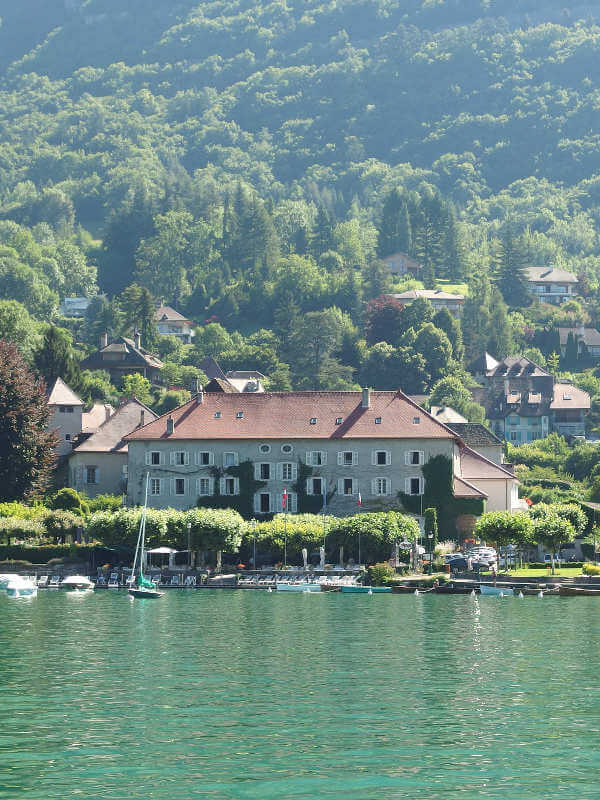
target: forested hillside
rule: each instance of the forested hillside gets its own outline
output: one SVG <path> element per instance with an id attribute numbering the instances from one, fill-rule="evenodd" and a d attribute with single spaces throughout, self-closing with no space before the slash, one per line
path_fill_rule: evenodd
<path id="1" fill-rule="evenodd" d="M 464 356 L 460 335 L 426 309 L 409 326 L 405 319 L 386 337 L 384 353 L 372 332 L 389 311 L 375 298 L 394 287 L 379 259 L 399 249 L 421 261 L 425 286 L 461 284 L 470 294 L 464 321 L 467 357 L 487 346 L 499 356 L 534 345 L 551 354 L 542 329 L 560 321 L 540 312 L 508 314 L 506 309 L 526 306 L 516 275 L 523 264 L 556 264 L 583 276 L 583 290 L 593 298 L 600 275 L 600 218 L 599 103 L 600 12 L 590 3 L 526 0 L 296 0 L 263 3 L 243 0 L 68 0 L 62 2 L 0 0 L 0 295 L 22 304 L 13 314 L 51 321 L 63 296 L 106 292 L 76 338 L 90 347 L 99 329 L 128 333 L 134 323 L 131 300 L 140 286 L 202 323 L 219 322 L 227 330 L 206 327 L 197 338 L 196 355 L 218 355 L 232 366 L 257 366 L 279 376 L 278 386 L 349 386 L 359 380 L 398 385 L 417 391 L 430 388 L 441 373 L 431 353 L 421 353 L 414 340 L 429 325 L 446 337 L 439 346 L 457 370 Z M 595 321 L 595 304 L 561 314 L 563 323 Z M 321 340 L 310 349 L 300 330 L 309 315 Z"/>

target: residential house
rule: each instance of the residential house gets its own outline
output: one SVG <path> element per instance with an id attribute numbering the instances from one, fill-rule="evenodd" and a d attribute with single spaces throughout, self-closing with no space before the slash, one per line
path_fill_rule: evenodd
<path id="1" fill-rule="evenodd" d="M 482 423 L 458 422 L 449 421 L 447 424 L 462 440 L 468 448 L 475 451 L 490 461 L 498 465 L 504 464 L 504 443 L 487 428 Z"/>
<path id="2" fill-rule="evenodd" d="M 91 301 L 91 298 L 85 297 L 66 297 L 62 302 L 59 308 L 60 313 L 64 316 L 73 318 L 84 317 Z"/>
<path id="3" fill-rule="evenodd" d="M 389 295 L 405 305 L 411 304 L 415 299 L 420 298 L 426 299 L 430 301 L 435 311 L 445 308 L 455 317 L 459 318 L 462 314 L 464 303 L 464 296 L 448 293 L 441 290 L 415 289 Z"/>
<path id="4" fill-rule="evenodd" d="M 448 425 L 451 423 L 465 423 L 469 421 L 450 406 L 431 406 L 430 411 L 431 415 L 438 421 Z"/>
<path id="5" fill-rule="evenodd" d="M 57 452 L 59 456 L 66 456 L 71 452 L 73 443 L 82 430 L 82 418 L 84 403 L 59 376 L 47 393 L 47 403 L 51 412 L 49 428 L 56 431 L 59 438 Z"/>
<path id="6" fill-rule="evenodd" d="M 564 358 L 566 350 L 569 335 L 571 333 L 577 345 L 577 352 L 580 359 L 600 360 L 600 332 L 594 328 L 587 328 L 583 326 L 579 326 L 574 328 L 559 327 L 560 346 L 561 354 Z"/>
<path id="7" fill-rule="evenodd" d="M 422 269 L 422 265 L 407 254 L 399 252 L 387 256 L 381 259 L 389 268 L 392 275 L 397 276 L 402 276 L 411 275 L 418 276 Z"/>
<path id="8" fill-rule="evenodd" d="M 199 365 L 199 369 L 209 378 L 210 382 L 205 388 L 206 392 L 220 391 L 237 392 L 243 393 L 248 392 L 253 393 L 265 391 L 263 383 L 265 376 L 261 373 L 257 371 L 241 370 L 232 370 L 225 373 L 214 359 L 209 357 L 204 359 Z"/>
<path id="9" fill-rule="evenodd" d="M 118 387 L 124 375 L 135 374 L 140 374 L 149 379 L 152 384 L 160 383 L 160 371 L 163 365 L 160 360 L 142 347 L 140 334 L 136 333 L 135 340 L 125 337 L 119 337 L 109 343 L 107 334 L 101 335 L 100 348 L 81 362 L 82 368 L 92 370 L 105 370 L 110 374 L 111 382 Z"/>
<path id="10" fill-rule="evenodd" d="M 303 511 L 302 498 L 318 498 L 317 508 L 321 508 L 326 495 L 328 512 L 337 516 L 356 513 L 359 496 L 365 511 L 403 508 L 399 493 L 421 498 L 424 490 L 423 466 L 434 456 L 447 456 L 453 467 L 457 491 L 486 501 L 488 491 L 477 487 L 471 478 L 465 484 L 461 475 L 461 452 L 465 446 L 460 437 L 400 392 L 362 390 L 358 392 L 224 393 L 199 393 L 197 397 L 177 409 L 125 437 L 129 444 L 128 504 L 135 505 L 143 500 L 144 476 L 150 470 L 150 505 L 158 507 L 172 506 L 183 509 L 194 506 L 199 498 L 231 496 L 233 506 L 244 491 L 239 466 L 249 461 L 258 485 L 249 499 L 256 515 L 279 512 L 286 495 L 289 512 Z M 504 495 L 513 499 L 514 476 L 500 469 L 494 477 L 511 485 Z M 297 483 L 308 470 L 302 486 Z M 498 502 L 494 485 L 493 502 Z"/>
<path id="11" fill-rule="evenodd" d="M 474 399 L 484 405 L 494 433 L 501 438 L 519 444 L 543 438 L 553 431 L 565 436 L 585 436 L 585 416 L 590 408 L 590 399 L 587 393 L 569 384 L 557 383 L 551 374 L 525 357 L 508 357 L 480 377 L 481 385 L 472 390 Z"/>
<path id="12" fill-rule="evenodd" d="M 228 371 L 226 374 L 226 379 L 230 385 L 234 387 L 238 392 L 245 393 L 259 393 L 265 391 L 263 383 L 265 376 L 261 373 L 257 371 L 244 371 L 238 370 L 236 371 Z"/>
<path id="13" fill-rule="evenodd" d="M 100 425 L 96 431 L 76 445 L 69 459 L 69 486 L 91 497 L 101 494 L 125 494 L 127 490 L 127 472 L 128 446 L 123 437 L 136 429 L 157 419 L 157 415 L 135 398 L 124 402 Z"/>
<path id="14" fill-rule="evenodd" d="M 195 334 L 194 327 L 194 323 L 172 308 L 161 304 L 157 307 L 155 316 L 157 329 L 161 335 L 172 335 L 178 338 L 185 344 L 191 344 Z"/>
<path id="15" fill-rule="evenodd" d="M 579 281 L 575 275 L 560 269 L 549 267 L 529 266 L 524 269 L 530 290 L 534 297 L 542 302 L 559 305 L 577 295 Z"/>
<path id="16" fill-rule="evenodd" d="M 520 499 L 518 495 L 518 482 L 515 478 L 512 465 L 500 465 L 489 460 L 479 453 L 466 446 L 460 449 L 460 474 L 462 481 L 467 483 L 486 495 L 486 511 L 526 511 L 528 507 L 524 500 Z"/>

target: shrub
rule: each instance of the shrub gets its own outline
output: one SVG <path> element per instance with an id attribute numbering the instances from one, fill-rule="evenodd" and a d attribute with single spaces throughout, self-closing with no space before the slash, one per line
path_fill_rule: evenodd
<path id="1" fill-rule="evenodd" d="M 33 519 L 24 519 L 9 517 L 0 517 L 0 540 L 4 540 L 10 543 L 10 539 L 39 539 L 43 537 L 45 530 L 41 521 Z"/>
<path id="2" fill-rule="evenodd" d="M 585 563 L 582 568 L 585 575 L 596 576 L 600 575 L 600 566 L 592 563 Z"/>
<path id="3" fill-rule="evenodd" d="M 76 536 L 78 528 L 83 527 L 84 521 L 81 517 L 69 511 L 59 510 L 50 511 L 44 518 L 43 523 L 48 536 L 55 540 L 61 539 L 63 542 L 67 536 L 74 537 Z"/>
<path id="4" fill-rule="evenodd" d="M 369 567 L 367 573 L 369 583 L 374 586 L 381 586 L 396 578 L 396 573 L 394 568 L 390 566 L 390 564 L 386 562 L 380 562 Z"/>
<path id="5" fill-rule="evenodd" d="M 552 566 L 550 562 L 529 562 L 527 566 L 530 569 L 544 569 Z M 576 562 L 566 561 L 563 559 L 561 559 L 561 565 L 569 568 L 578 569 L 583 568 L 584 566 L 583 562 Z"/>
<path id="6" fill-rule="evenodd" d="M 74 489 L 70 488 L 63 488 L 53 495 L 47 503 L 48 508 L 58 510 L 70 511 L 81 517 L 89 514 L 89 506 L 85 498 Z"/>
<path id="7" fill-rule="evenodd" d="M 91 514 L 97 511 L 118 511 L 122 506 L 122 497 L 118 495 L 99 494 L 93 498 L 85 498 Z"/>

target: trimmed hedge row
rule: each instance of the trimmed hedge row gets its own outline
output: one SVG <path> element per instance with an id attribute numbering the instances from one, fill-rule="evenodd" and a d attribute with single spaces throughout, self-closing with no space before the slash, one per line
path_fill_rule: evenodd
<path id="1" fill-rule="evenodd" d="M 580 569 L 584 567 L 584 562 L 578 561 L 570 561 L 560 560 L 561 567 L 569 568 Z M 528 562 L 528 569 L 543 569 L 547 567 L 551 567 L 551 562 Z M 558 558 L 554 561 L 558 562 L 559 560 Z"/>

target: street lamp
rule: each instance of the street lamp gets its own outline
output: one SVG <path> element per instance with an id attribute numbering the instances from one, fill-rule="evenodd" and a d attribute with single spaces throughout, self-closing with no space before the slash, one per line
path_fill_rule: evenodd
<path id="1" fill-rule="evenodd" d="M 188 567 L 191 571 L 191 523 L 189 520 L 186 525 L 187 529 L 187 539 L 188 559 Z"/>

